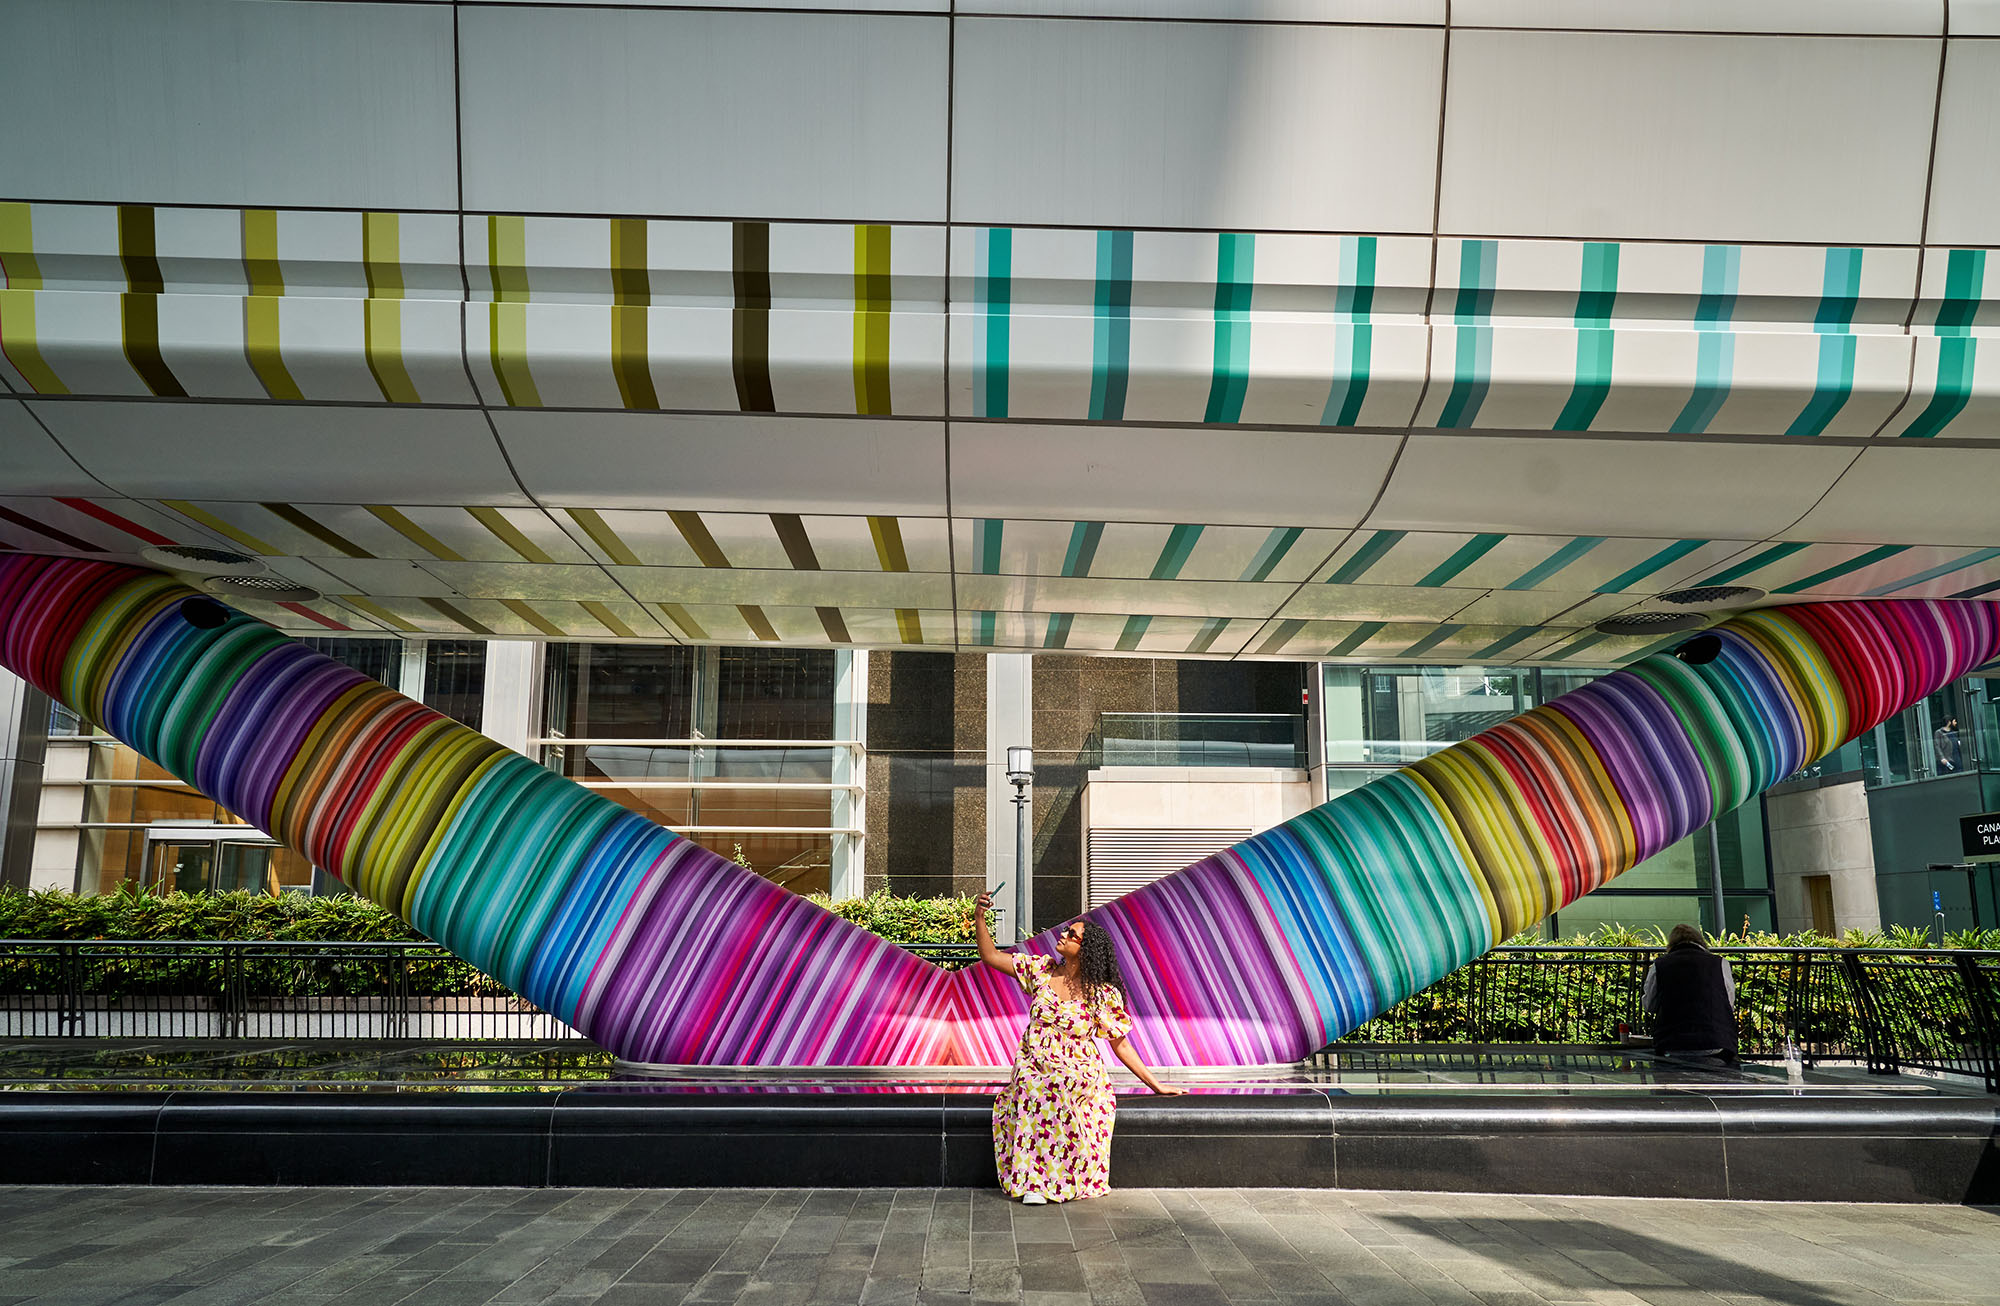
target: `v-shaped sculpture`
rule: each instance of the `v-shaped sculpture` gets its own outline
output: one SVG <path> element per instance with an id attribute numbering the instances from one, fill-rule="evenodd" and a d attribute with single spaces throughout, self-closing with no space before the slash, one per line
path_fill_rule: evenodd
<path id="1" fill-rule="evenodd" d="M 948 973 L 165 575 L 83 559 L 0 556 L 0 663 L 621 1057 L 646 1063 L 825 1066 L 1007 1065 L 1027 1012 L 1019 989 L 985 966 Z M 1878 600 L 1775 607 L 1735 616 L 1678 651 L 1650 656 L 1089 913 L 1117 939 L 1128 981 L 1137 1052 L 1156 1067 L 1294 1062 L 2000 652 L 2000 603 Z"/>

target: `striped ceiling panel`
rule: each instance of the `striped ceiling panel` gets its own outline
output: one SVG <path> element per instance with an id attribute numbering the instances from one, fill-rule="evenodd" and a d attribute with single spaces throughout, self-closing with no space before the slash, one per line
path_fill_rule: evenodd
<path id="1" fill-rule="evenodd" d="M 1770 601 L 1854 596 L 1971 597 L 2000 591 L 2000 548 L 1697 538 L 1669 539 L 1202 524 L 707 511 L 18 497 L 0 498 L 0 548 L 128 559 L 148 544 L 197 543 L 240 551 L 323 598 L 295 603 L 244 602 L 245 609 L 289 631 L 572 639 L 619 639 L 925 648 L 1057 649 L 1150 656 L 1304 658 L 1367 662 L 1618 663 L 1660 642 L 1598 635 L 1593 623 L 1649 604 L 1660 591 L 1696 584 L 1742 584 L 1769 591 Z"/>

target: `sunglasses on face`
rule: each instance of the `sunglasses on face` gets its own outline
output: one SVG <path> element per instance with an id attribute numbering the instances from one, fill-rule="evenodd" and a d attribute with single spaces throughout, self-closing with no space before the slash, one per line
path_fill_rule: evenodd
<path id="1" fill-rule="evenodd" d="M 1080 924 L 1063 929 L 1060 938 L 1067 940 L 1071 940 L 1081 943 L 1084 933 L 1084 927 Z"/>

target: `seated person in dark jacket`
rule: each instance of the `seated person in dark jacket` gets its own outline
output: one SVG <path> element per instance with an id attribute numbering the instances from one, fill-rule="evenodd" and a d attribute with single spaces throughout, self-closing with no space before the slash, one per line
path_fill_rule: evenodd
<path id="1" fill-rule="evenodd" d="M 1735 1063 L 1737 1052 L 1737 1026 L 1734 1014 L 1735 986 L 1733 972 L 1727 961 L 1708 951 L 1702 931 L 1689 924 L 1676 925 L 1668 936 L 1668 950 L 1647 971 L 1642 990 L 1642 1005 L 1652 1016 L 1654 1049 L 1665 1055 L 1683 1057 L 1712 1057 Z"/>

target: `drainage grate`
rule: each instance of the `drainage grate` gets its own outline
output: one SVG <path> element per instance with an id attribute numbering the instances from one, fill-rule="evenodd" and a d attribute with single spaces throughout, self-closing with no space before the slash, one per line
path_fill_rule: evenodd
<path id="1" fill-rule="evenodd" d="M 1749 601 L 1765 597 L 1766 592 L 1755 587 L 1727 585 L 1711 585 L 1678 590 L 1658 595 L 1656 601 L 1683 606 L 1698 606 Z"/>
<path id="2" fill-rule="evenodd" d="M 1704 619 L 1701 615 L 1687 612 L 1642 611 L 1620 615 L 1597 623 L 1593 628 L 1600 633 L 1610 635 L 1647 635 L 1671 633 L 1700 626 Z"/>

